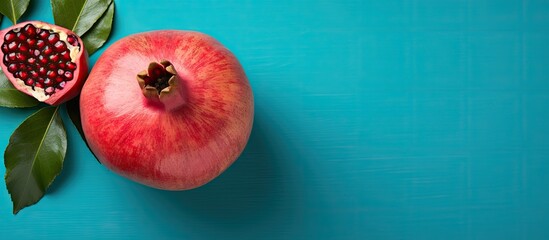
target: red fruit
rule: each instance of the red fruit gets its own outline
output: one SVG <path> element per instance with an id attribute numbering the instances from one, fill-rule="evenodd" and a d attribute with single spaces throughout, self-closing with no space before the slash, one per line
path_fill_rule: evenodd
<path id="1" fill-rule="evenodd" d="M 90 148 L 104 165 L 115 172 L 140 183 L 156 188 L 170 190 L 184 190 L 198 187 L 215 178 L 231 165 L 242 152 L 248 140 L 253 122 L 253 95 L 247 78 L 239 62 L 231 52 L 214 39 L 198 32 L 178 31 L 155 31 L 133 35 L 122 39 L 106 50 L 98 60 L 82 90 L 80 104 L 83 129 Z"/>
<path id="2" fill-rule="evenodd" d="M 41 101 L 51 105 L 58 105 L 69 100 L 79 94 L 88 72 L 88 61 L 82 40 L 69 30 L 55 25 L 37 21 L 31 21 L 18 24 L 4 30 L 0 31 L 0 44 L 2 51 L 2 62 L 1 67 L 6 76 L 17 89 Z M 64 81 L 56 82 L 48 88 L 44 88 L 43 82 L 39 82 L 36 74 L 43 78 L 50 76 L 51 74 L 45 75 L 47 69 L 56 74 L 60 70 L 66 71 L 66 65 L 71 64 L 72 78 L 63 78 Z"/>

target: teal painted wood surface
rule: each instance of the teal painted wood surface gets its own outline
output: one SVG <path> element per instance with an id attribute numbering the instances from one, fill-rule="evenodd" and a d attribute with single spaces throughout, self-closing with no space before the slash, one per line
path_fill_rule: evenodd
<path id="1" fill-rule="evenodd" d="M 474 0 L 280 1 L 174 1 L 116 0 L 117 7 L 114 32 L 108 44 L 129 34 L 156 29 L 190 29 L 204 32 L 218 39 L 234 52 L 245 68 L 255 93 L 256 107 L 255 124 L 249 144 L 241 157 L 228 171 L 206 186 L 188 192 L 167 192 L 151 189 L 126 180 L 110 172 L 96 162 L 72 126 L 68 127 L 69 146 L 65 168 L 43 200 L 13 217 L 11 213 L 11 203 L 5 187 L 0 187 L 0 239 L 215 239 L 549 239 L 549 125 L 549 2 L 542 0 Z M 13 130 L 32 110 L 0 109 L 0 148 L 4 149 Z M 24 19 L 52 20 L 48 0 L 34 0 Z M 92 57 L 92 63 L 100 56 L 101 51 Z M 10 25 L 6 19 L 1 27 Z"/>

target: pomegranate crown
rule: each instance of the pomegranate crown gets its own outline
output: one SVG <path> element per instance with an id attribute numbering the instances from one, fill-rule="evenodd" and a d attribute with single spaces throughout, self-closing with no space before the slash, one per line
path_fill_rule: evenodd
<path id="1" fill-rule="evenodd" d="M 172 63 L 166 60 L 163 60 L 159 63 L 155 62 L 151 62 L 146 70 L 141 71 L 137 75 L 137 80 L 142 90 L 144 96 L 152 102 L 160 102 L 165 107 L 170 110 L 180 107 L 186 102 L 182 95 L 182 89 L 178 86 L 180 85 L 179 80 L 177 77 L 177 73 Z"/>

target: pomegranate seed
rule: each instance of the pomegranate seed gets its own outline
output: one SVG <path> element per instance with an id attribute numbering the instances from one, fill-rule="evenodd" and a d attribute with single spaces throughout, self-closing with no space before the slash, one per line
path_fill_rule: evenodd
<path id="1" fill-rule="evenodd" d="M 19 69 L 24 71 L 27 70 L 27 65 L 23 63 L 20 63 L 19 65 Z"/>
<path id="2" fill-rule="evenodd" d="M 20 32 L 19 31 L 16 35 L 18 39 L 22 40 L 26 40 L 27 38 L 27 36 L 26 36 Z"/>
<path id="3" fill-rule="evenodd" d="M 63 90 L 62 89 L 65 87 L 66 83 L 67 82 L 60 82 L 57 87 L 57 89 Z"/>
<path id="4" fill-rule="evenodd" d="M 62 69 L 58 69 L 57 74 L 60 76 L 64 74 L 64 70 Z"/>
<path id="5" fill-rule="evenodd" d="M 69 43 L 70 44 L 74 46 L 75 46 L 75 44 L 77 41 L 76 37 L 73 35 L 69 35 L 67 38 L 67 40 Z"/>
<path id="6" fill-rule="evenodd" d="M 52 87 L 48 87 L 45 89 L 45 93 L 48 94 L 52 94 L 54 92 L 54 88 Z"/>
<path id="7" fill-rule="evenodd" d="M 27 79 L 25 82 L 26 85 L 31 86 L 35 83 L 34 82 L 32 79 Z"/>
<path id="8" fill-rule="evenodd" d="M 59 59 L 59 55 L 55 54 L 54 55 L 50 55 L 49 58 L 49 60 L 53 62 L 57 62 Z"/>
<path id="9" fill-rule="evenodd" d="M 16 54 L 13 52 L 12 52 L 7 55 L 9 60 L 11 61 L 15 61 L 16 58 Z"/>
<path id="10" fill-rule="evenodd" d="M 25 29 L 23 29 L 26 34 L 31 37 L 32 37 L 36 34 L 36 30 L 35 26 L 31 25 L 33 24 L 28 24 L 23 28 Z"/>
<path id="11" fill-rule="evenodd" d="M 67 47 L 64 42 L 59 41 L 54 44 L 54 48 L 58 51 L 63 51 L 67 49 Z"/>
<path id="12" fill-rule="evenodd" d="M 50 63 L 49 65 L 48 63 L 48 68 L 52 70 L 53 70 L 57 69 L 56 65 L 54 63 Z"/>
<path id="13" fill-rule="evenodd" d="M 17 64 L 10 64 L 8 67 L 8 71 L 12 73 L 15 73 L 13 72 L 17 71 L 18 67 Z"/>
<path id="14" fill-rule="evenodd" d="M 50 44 L 53 44 L 59 41 L 59 37 L 57 33 L 52 33 L 47 39 Z"/>
<path id="15" fill-rule="evenodd" d="M 67 62 L 67 68 L 70 70 L 75 70 L 76 68 L 76 64 L 72 62 Z"/>
<path id="16" fill-rule="evenodd" d="M 30 74 L 32 78 L 37 78 L 39 76 L 37 72 L 33 70 L 32 70 L 28 73 Z"/>
<path id="17" fill-rule="evenodd" d="M 30 64 L 34 64 L 36 61 L 37 60 L 33 57 L 30 58 L 26 61 Z"/>
<path id="18" fill-rule="evenodd" d="M 10 42 L 14 40 L 16 38 L 16 34 L 12 31 L 8 32 L 4 37 L 4 38 L 6 42 Z"/>
<path id="19" fill-rule="evenodd" d="M 2 47 L 2 52 L 5 54 L 9 52 L 8 45 L 7 44 L 3 44 Z"/>
<path id="20" fill-rule="evenodd" d="M 17 44 L 16 42 L 12 42 L 7 45 L 7 46 L 10 51 L 13 51 L 17 49 Z"/>
<path id="21" fill-rule="evenodd" d="M 34 56 L 39 56 L 40 55 L 40 51 L 38 50 L 34 50 Z"/>
<path id="22" fill-rule="evenodd" d="M 25 61 L 26 59 L 26 58 L 23 54 L 19 53 L 16 53 L 16 56 L 17 60 L 21 61 Z"/>
<path id="23" fill-rule="evenodd" d="M 42 64 L 46 64 L 48 61 L 49 60 L 42 55 L 40 55 L 39 57 L 38 55 L 38 59 Z"/>
<path id="24" fill-rule="evenodd" d="M 37 40 L 36 45 L 39 49 L 41 49 L 47 44 L 42 40 Z"/>
<path id="25" fill-rule="evenodd" d="M 29 46 L 34 46 L 36 44 L 37 40 L 33 38 L 29 38 L 28 40 L 27 38 L 27 42 Z"/>
<path id="26" fill-rule="evenodd" d="M 59 76 L 55 78 L 55 81 L 58 83 L 60 83 L 64 81 L 64 79 L 60 76 Z"/>
<path id="27" fill-rule="evenodd" d="M 46 46 L 43 50 L 43 53 L 46 55 L 50 55 L 53 51 L 50 46 Z"/>
<path id="28" fill-rule="evenodd" d="M 48 75 L 46 76 L 52 78 L 56 77 L 56 73 L 55 72 L 50 70 L 51 71 L 48 71 L 46 75 Z"/>
<path id="29" fill-rule="evenodd" d="M 46 86 L 50 86 L 53 85 L 53 81 L 49 78 L 46 78 L 45 81 L 42 77 L 41 80 L 42 78 L 42 84 L 43 82 Z"/>
<path id="30" fill-rule="evenodd" d="M 29 48 L 29 46 L 25 43 L 20 43 L 18 47 L 21 52 L 28 52 Z"/>
<path id="31" fill-rule="evenodd" d="M 43 40 L 49 39 L 48 38 L 50 35 L 49 31 L 45 30 L 43 32 L 42 30 L 39 34 L 39 37 Z"/>
<path id="32" fill-rule="evenodd" d="M 40 67 L 39 70 L 38 69 L 40 75 L 44 76 L 46 73 L 46 69 L 44 67 Z"/>
<path id="33" fill-rule="evenodd" d="M 23 80 L 24 80 L 28 79 L 28 73 L 23 71 L 19 72 L 19 78 Z"/>
<path id="34" fill-rule="evenodd" d="M 37 82 L 36 84 L 35 82 L 35 87 L 42 88 L 43 88 L 44 85 L 41 83 Z"/>
<path id="35" fill-rule="evenodd" d="M 71 60 L 70 55 L 71 54 L 67 51 L 64 51 L 60 53 L 63 59 L 66 60 Z"/>
<path id="36" fill-rule="evenodd" d="M 67 70 L 64 74 L 64 75 L 67 80 L 71 80 L 73 79 L 73 75 L 72 72 L 68 71 Z"/>
<path id="37" fill-rule="evenodd" d="M 61 62 L 61 64 L 60 62 L 58 66 L 60 67 L 58 68 L 65 69 L 66 66 L 65 63 Z"/>

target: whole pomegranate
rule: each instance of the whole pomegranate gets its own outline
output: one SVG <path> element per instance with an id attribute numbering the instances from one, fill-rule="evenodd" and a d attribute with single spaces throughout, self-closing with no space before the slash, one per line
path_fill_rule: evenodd
<path id="1" fill-rule="evenodd" d="M 231 165 L 244 149 L 251 131 L 253 120 L 253 97 L 251 88 L 241 65 L 230 51 L 213 38 L 198 32 L 165 30 L 136 34 L 117 41 L 100 56 L 82 90 L 80 102 L 83 131 L 91 149 L 102 163 L 115 172 L 140 183 L 156 188 L 170 190 L 183 190 L 198 187 L 215 178 Z"/>
<path id="2" fill-rule="evenodd" d="M 2 55 L 2 70 L 13 85 L 19 90 L 41 101 L 51 105 L 58 105 L 78 95 L 88 73 L 88 64 L 87 55 L 82 41 L 74 32 L 58 26 L 38 21 L 22 22 L 0 32 L 0 43 Z"/>

